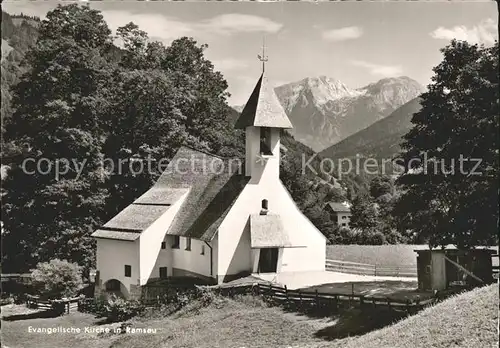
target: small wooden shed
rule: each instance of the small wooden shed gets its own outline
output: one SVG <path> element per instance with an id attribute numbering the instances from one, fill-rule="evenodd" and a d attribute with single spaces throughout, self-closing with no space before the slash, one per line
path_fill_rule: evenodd
<path id="1" fill-rule="evenodd" d="M 479 249 L 461 250 L 454 248 L 448 248 L 444 249 L 432 249 L 414 250 L 417 254 L 417 263 L 418 285 L 419 290 L 444 290 L 456 286 L 474 286 L 493 282 L 492 255 L 497 253 L 495 250 L 487 249 Z"/>

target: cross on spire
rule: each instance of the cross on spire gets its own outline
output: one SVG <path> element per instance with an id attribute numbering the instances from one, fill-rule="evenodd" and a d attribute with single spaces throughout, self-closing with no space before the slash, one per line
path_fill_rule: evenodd
<path id="1" fill-rule="evenodd" d="M 262 55 L 258 55 L 258 59 L 262 62 L 262 71 L 264 74 L 265 68 L 265 64 L 268 60 L 268 58 L 265 54 L 265 38 L 263 38 L 262 51 Z"/>

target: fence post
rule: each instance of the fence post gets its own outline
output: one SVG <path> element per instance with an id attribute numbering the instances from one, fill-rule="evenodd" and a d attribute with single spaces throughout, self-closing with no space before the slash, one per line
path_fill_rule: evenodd
<path id="1" fill-rule="evenodd" d="M 285 291 L 286 301 L 286 305 L 288 308 L 290 304 L 289 303 L 289 297 L 288 292 L 286 284 L 284 287 Z"/>
<path id="2" fill-rule="evenodd" d="M 377 266 L 375 263 L 374 268 L 374 276 L 377 276 Z"/>
<path id="3" fill-rule="evenodd" d="M 300 309 L 302 309 L 302 295 L 300 290 L 299 288 L 298 292 L 300 304 Z"/>
<path id="4" fill-rule="evenodd" d="M 320 310 L 320 305 L 319 300 L 318 291 L 316 288 L 315 293 L 316 306 L 318 311 Z"/>
<path id="5" fill-rule="evenodd" d="M 387 304 L 389 309 L 391 309 L 391 307 L 390 298 L 387 298 Z"/>
<path id="6" fill-rule="evenodd" d="M 411 303 L 410 299 L 407 299 L 406 304 L 407 314 L 410 314 L 410 309 L 411 307 L 410 303 Z"/>
<path id="7" fill-rule="evenodd" d="M 334 301 L 334 308 L 336 312 L 338 309 L 338 295 L 334 295 L 333 299 Z"/>

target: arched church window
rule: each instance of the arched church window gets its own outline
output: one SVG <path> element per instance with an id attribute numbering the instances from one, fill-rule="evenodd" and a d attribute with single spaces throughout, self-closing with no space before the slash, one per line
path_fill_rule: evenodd
<path id="1" fill-rule="evenodd" d="M 261 204 L 261 208 L 267 210 L 268 210 L 268 201 L 267 199 L 263 199 Z"/>

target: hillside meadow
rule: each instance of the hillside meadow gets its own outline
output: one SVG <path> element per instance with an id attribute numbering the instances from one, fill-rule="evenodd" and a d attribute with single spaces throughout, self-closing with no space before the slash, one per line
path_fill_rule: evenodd
<path id="1" fill-rule="evenodd" d="M 397 244 L 399 245 L 327 245 L 326 255 L 327 259 L 338 260 L 376 265 L 393 266 L 416 266 L 416 259 L 417 255 L 415 250 L 429 249 L 428 245 Z M 497 250 L 499 250 L 495 247 L 488 247 Z M 493 259 L 496 263 L 499 259 Z"/>
<path id="2" fill-rule="evenodd" d="M 451 297 L 408 318 L 402 313 L 388 311 L 384 308 L 361 310 L 354 308 L 333 317 L 314 317 L 288 312 L 278 307 L 271 307 L 258 298 L 245 296 L 232 299 L 216 297 L 208 306 L 195 301 L 173 314 L 154 311 L 130 321 L 133 329 L 150 329 L 150 333 L 98 333 L 105 330 L 119 327 L 121 323 L 107 324 L 89 314 L 76 313 L 54 318 L 40 318 L 30 313 L 23 319 L 9 320 L 9 315 L 19 314 L 24 306 L 10 305 L 2 306 L 2 347 L 31 347 L 36 340 L 36 348 L 70 347 L 75 348 L 97 347 L 102 348 L 174 347 L 192 348 L 217 347 L 269 347 L 334 348 L 347 347 L 363 348 L 436 347 L 445 348 L 494 347 L 497 342 L 498 304 L 498 285 L 492 285 Z M 33 333 L 33 328 L 72 328 L 81 328 L 81 333 Z"/>

